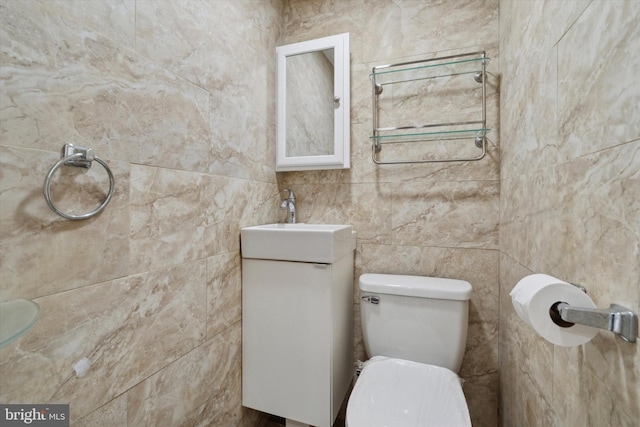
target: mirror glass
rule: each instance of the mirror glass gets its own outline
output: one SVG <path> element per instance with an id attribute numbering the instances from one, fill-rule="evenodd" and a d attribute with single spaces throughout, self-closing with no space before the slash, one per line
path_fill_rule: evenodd
<path id="1" fill-rule="evenodd" d="M 334 98 L 333 94 L 334 82 L 334 48 L 325 50 L 289 56 L 286 61 L 287 72 L 286 103 L 286 155 L 290 157 L 328 155 L 334 154 Z"/>
<path id="2" fill-rule="evenodd" d="M 349 168 L 349 74 L 349 33 L 277 47 L 277 128 L 276 171 L 335 169 Z"/>

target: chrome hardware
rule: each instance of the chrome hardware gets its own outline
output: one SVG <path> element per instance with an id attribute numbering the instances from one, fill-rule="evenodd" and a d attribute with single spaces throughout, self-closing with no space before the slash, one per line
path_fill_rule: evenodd
<path id="1" fill-rule="evenodd" d="M 75 166 L 87 168 L 91 168 L 92 162 L 95 158 L 94 154 L 93 149 L 85 147 L 77 146 L 73 144 L 65 144 L 62 149 L 61 158 L 68 158 L 68 160 L 64 161 L 64 164 L 68 166 Z M 76 154 L 82 154 L 80 156 L 71 157 Z"/>
<path id="2" fill-rule="evenodd" d="M 630 310 L 624 307 L 612 303 L 608 309 L 598 309 L 575 307 L 563 302 L 560 302 L 551 307 L 550 313 L 553 321 L 561 327 L 570 327 L 575 324 L 579 324 L 600 329 L 608 330 L 618 335 L 625 341 L 635 343 L 638 332 L 638 319 L 636 314 Z M 559 314 L 560 319 L 556 318 Z"/>
<path id="3" fill-rule="evenodd" d="M 286 222 L 289 223 L 297 223 L 296 200 L 295 195 L 293 191 L 294 190 L 284 189 L 281 191 L 288 191 L 289 193 L 287 198 L 283 200 L 279 208 L 287 211 L 287 215 Z"/>
<path id="4" fill-rule="evenodd" d="M 63 147 L 60 160 L 54 164 L 46 175 L 43 188 L 45 200 L 51 210 L 62 217 L 71 220 L 82 220 L 90 218 L 98 214 L 104 209 L 111 199 L 114 193 L 115 185 L 113 174 L 105 161 L 95 156 L 91 148 L 82 147 L 71 144 L 65 144 Z M 56 206 L 51 197 L 51 192 L 50 188 L 53 175 L 59 167 L 63 165 L 87 168 L 91 168 L 93 160 L 102 165 L 108 175 L 109 181 L 109 190 L 107 196 L 100 206 L 93 211 L 77 215 L 70 214 L 62 211 Z"/>
<path id="5" fill-rule="evenodd" d="M 482 136 L 476 136 L 474 142 L 476 147 L 479 148 L 483 148 L 484 144 L 484 140 L 485 136 L 484 135 Z"/>
<path id="6" fill-rule="evenodd" d="M 486 122 L 487 75 L 486 68 L 489 61 L 485 51 L 478 51 L 449 56 L 377 66 L 373 67 L 372 72 L 369 77 L 372 84 L 372 134 L 369 138 L 372 142 L 372 161 L 378 165 L 477 161 L 484 158 L 487 152 L 488 144 Z M 421 80 L 439 79 L 469 74 L 472 73 L 476 82 L 482 85 L 481 116 L 473 120 L 466 120 L 438 123 L 416 124 L 408 124 L 400 126 L 379 127 L 380 96 L 383 92 L 383 86 Z M 383 144 L 418 143 L 433 141 L 457 141 L 459 140 L 473 140 L 475 146 L 482 151 L 476 156 L 454 156 L 441 158 L 423 159 L 419 157 L 402 159 L 382 159 L 380 155 Z M 462 67 L 471 65 L 472 69 Z M 442 72 L 434 71 L 443 68 Z"/>
<path id="7" fill-rule="evenodd" d="M 587 293 L 587 289 L 583 286 L 579 284 L 571 283 L 571 284 L 581 290 L 582 292 Z"/>
<path id="8" fill-rule="evenodd" d="M 380 299 L 378 298 L 380 297 L 367 295 L 368 296 L 362 296 L 361 299 L 369 303 L 376 304 L 376 305 L 380 303 Z"/>

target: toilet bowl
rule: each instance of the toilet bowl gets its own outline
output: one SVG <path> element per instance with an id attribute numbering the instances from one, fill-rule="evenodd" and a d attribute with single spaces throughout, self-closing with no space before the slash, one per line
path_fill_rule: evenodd
<path id="1" fill-rule="evenodd" d="M 472 288 L 467 281 L 431 277 L 377 274 L 363 274 L 359 279 L 362 332 L 367 354 L 370 358 L 365 364 L 348 401 L 346 423 L 347 427 L 471 427 L 468 408 L 457 373 L 460 368 L 466 344 L 468 320 L 468 306 Z"/>
<path id="2" fill-rule="evenodd" d="M 376 356 L 366 362 L 348 402 L 346 427 L 389 427 L 393 426 L 440 427 L 472 427 L 466 402 L 458 376 L 448 369 L 432 365 L 381 356 Z"/>

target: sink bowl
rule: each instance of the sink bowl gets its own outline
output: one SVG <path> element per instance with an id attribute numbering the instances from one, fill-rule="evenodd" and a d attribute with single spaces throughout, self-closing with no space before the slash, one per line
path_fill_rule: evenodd
<path id="1" fill-rule="evenodd" d="M 321 263 L 331 263 L 348 254 L 356 248 L 356 234 L 351 225 L 315 224 L 296 223 L 298 224 L 271 224 L 241 228 L 242 258 L 248 258 Z"/>

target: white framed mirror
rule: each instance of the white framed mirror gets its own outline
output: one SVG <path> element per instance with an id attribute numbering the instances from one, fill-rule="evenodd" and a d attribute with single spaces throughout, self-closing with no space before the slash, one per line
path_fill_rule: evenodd
<path id="1" fill-rule="evenodd" d="M 349 33 L 338 35 L 277 47 L 277 124 L 276 171 L 295 171 L 333 169 L 344 169 L 350 167 L 350 98 Z"/>

